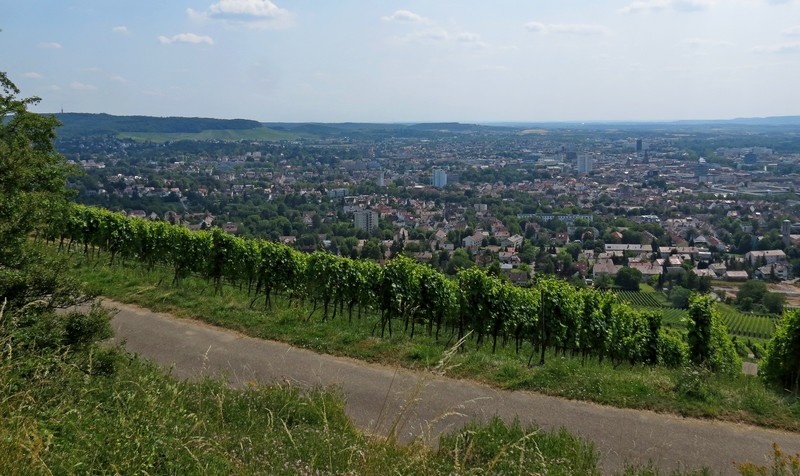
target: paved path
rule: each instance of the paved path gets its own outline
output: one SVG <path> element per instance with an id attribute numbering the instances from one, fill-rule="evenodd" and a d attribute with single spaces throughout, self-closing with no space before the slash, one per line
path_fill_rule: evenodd
<path id="1" fill-rule="evenodd" d="M 800 452 L 800 434 L 784 432 L 731 423 L 689 419 L 643 411 L 620 409 L 550 397 L 522 391 L 501 391 L 480 384 L 390 368 L 349 359 L 318 354 L 280 343 L 260 340 L 194 321 L 178 319 L 133 306 L 106 301 L 107 305 L 120 309 L 112 321 L 116 341 L 124 344 L 126 349 L 171 367 L 174 375 L 185 378 L 207 375 L 226 375 L 235 386 L 254 380 L 263 383 L 286 382 L 300 386 L 339 386 L 344 393 L 347 412 L 359 427 L 379 435 L 387 435 L 393 426 L 399 427 L 398 438 L 405 442 L 417 438 L 430 443 L 440 431 L 459 427 L 472 418 L 484 419 L 496 415 L 509 420 L 518 416 L 523 423 L 534 422 L 546 428 L 563 427 L 594 442 L 599 450 L 605 473 L 621 468 L 626 462 L 646 464 L 650 460 L 664 470 L 709 467 L 722 474 L 736 474 L 732 461 L 749 461 L 765 464 L 769 461 L 773 441 L 792 453 Z"/>

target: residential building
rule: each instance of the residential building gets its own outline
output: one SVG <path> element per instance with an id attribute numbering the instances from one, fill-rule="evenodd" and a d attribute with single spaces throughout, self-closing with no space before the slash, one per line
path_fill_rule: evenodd
<path id="1" fill-rule="evenodd" d="M 786 261 L 786 256 L 783 250 L 761 250 L 759 251 L 753 251 L 746 253 L 745 258 L 750 264 L 754 266 L 764 264 L 771 264 Z M 759 262 L 763 257 L 763 263 Z"/>
<path id="2" fill-rule="evenodd" d="M 447 184 L 447 174 L 445 170 L 437 168 L 433 169 L 432 184 L 435 188 L 444 188 Z"/>
<path id="3" fill-rule="evenodd" d="M 354 226 L 356 229 L 363 230 L 369 234 L 379 225 L 379 212 L 372 210 L 359 210 L 354 212 Z"/>
<path id="4" fill-rule="evenodd" d="M 593 159 L 591 155 L 586 154 L 582 154 L 577 157 L 577 169 L 578 173 L 587 174 L 593 171 Z"/>

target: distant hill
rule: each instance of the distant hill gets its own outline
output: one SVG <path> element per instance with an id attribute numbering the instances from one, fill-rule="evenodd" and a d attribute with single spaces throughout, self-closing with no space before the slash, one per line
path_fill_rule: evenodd
<path id="1" fill-rule="evenodd" d="M 351 137 L 368 136 L 373 137 L 387 135 L 404 137 L 421 136 L 427 136 L 440 133 L 504 133 L 516 130 L 516 128 L 506 126 L 482 125 L 452 122 L 444 123 L 272 123 L 268 122 L 263 124 L 275 130 L 283 131 L 309 133 L 324 137 L 346 136 Z"/>
<path id="2" fill-rule="evenodd" d="M 770 126 L 796 126 L 800 125 L 800 116 L 773 116 L 769 117 L 738 118 L 727 120 L 690 121 L 678 121 L 684 123 L 692 122 L 698 124 L 716 124 L 747 125 Z"/>
<path id="3" fill-rule="evenodd" d="M 313 123 L 261 122 L 243 119 L 224 119 L 177 117 L 117 116 L 106 114 L 72 113 L 54 114 L 64 125 L 56 130 L 60 139 L 82 136 L 112 135 L 122 138 L 160 142 L 179 140 L 212 140 L 227 141 L 250 140 L 296 140 L 306 138 L 327 138 L 380 139 L 389 137 L 428 138 L 443 134 L 499 134 L 521 132 L 526 129 L 567 130 L 579 131 L 584 130 L 650 131 L 681 130 L 701 131 L 707 129 L 733 131 L 753 128 L 773 131 L 783 129 L 790 131 L 800 125 L 800 116 L 787 116 L 756 118 L 741 118 L 726 120 L 692 120 L 664 122 L 531 122 L 475 124 L 454 122 L 432 123 Z"/>
<path id="4" fill-rule="evenodd" d="M 117 137 L 160 142 L 175 140 L 291 140 L 305 138 L 340 137 L 363 138 L 377 138 L 389 136 L 408 137 L 426 137 L 441 133 L 500 133 L 514 131 L 512 127 L 455 123 L 291 123 L 279 122 L 261 123 L 257 121 L 242 119 L 222 119 L 186 117 L 118 116 L 108 114 L 74 113 L 60 113 L 54 115 L 63 125 L 57 129 L 59 138 L 66 139 L 82 136 L 112 135 Z"/>
<path id="5" fill-rule="evenodd" d="M 262 127 L 260 123 L 256 121 L 241 119 L 234 119 L 230 120 L 207 118 L 171 117 L 131 116 L 117 116 L 106 114 L 72 113 L 59 113 L 54 116 L 64 125 L 58 129 L 59 136 L 77 135 L 114 134 L 125 132 L 163 133 L 198 133 L 209 130 L 243 130 L 254 129 Z"/>

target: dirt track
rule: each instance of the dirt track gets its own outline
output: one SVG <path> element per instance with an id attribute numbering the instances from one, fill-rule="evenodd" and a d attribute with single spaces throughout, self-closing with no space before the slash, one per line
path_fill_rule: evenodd
<path id="1" fill-rule="evenodd" d="M 708 467 L 721 474 L 736 474 L 733 460 L 767 464 L 771 459 L 771 446 L 774 441 L 790 453 L 800 452 L 800 435 L 738 424 L 690 419 L 641 411 L 620 409 L 544 396 L 528 392 L 498 390 L 480 384 L 379 366 L 350 359 L 317 354 L 280 343 L 260 340 L 198 322 L 178 319 L 133 306 L 106 301 L 106 305 L 120 309 L 112 322 L 116 339 L 127 349 L 172 368 L 172 373 L 182 379 L 204 375 L 225 375 L 236 386 L 252 381 L 266 383 L 279 382 L 302 386 L 338 386 L 347 400 L 347 412 L 359 427 L 379 435 L 386 435 L 400 415 L 398 436 L 403 442 L 419 438 L 432 442 L 440 431 L 459 427 L 472 418 L 484 419 L 496 415 L 509 420 L 518 416 L 523 423 L 534 422 L 546 428 L 564 427 L 593 441 L 599 450 L 605 472 L 622 468 L 625 463 L 653 463 L 665 470 Z"/>

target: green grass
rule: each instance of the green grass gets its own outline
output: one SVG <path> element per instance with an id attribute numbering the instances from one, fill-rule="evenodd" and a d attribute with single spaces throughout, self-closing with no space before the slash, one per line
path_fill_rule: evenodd
<path id="1" fill-rule="evenodd" d="M 252 140 L 274 141 L 289 140 L 296 140 L 304 138 L 314 138 L 309 134 L 300 134 L 276 130 L 265 127 L 252 129 L 208 130 L 196 133 L 168 133 L 126 132 L 118 133 L 116 136 L 122 139 L 131 139 L 139 141 L 147 141 L 160 143 L 183 140 L 208 140 L 229 141 Z"/>
<path id="2" fill-rule="evenodd" d="M 766 388 L 758 378 L 742 375 L 731 377 L 708 375 L 696 382 L 697 391 L 685 387 L 686 375 L 684 370 L 621 365 L 616 369 L 610 364 L 548 354 L 546 365 L 528 368 L 526 364 L 532 348 L 526 346 L 518 356 L 512 346 L 500 347 L 494 355 L 489 344 L 477 350 L 474 340 L 467 340 L 466 351 L 457 353 L 451 360 L 448 375 L 480 381 L 502 388 L 531 390 L 546 394 L 629 408 L 646 409 L 695 417 L 720 419 L 800 431 L 800 401 Z M 171 285 L 171 271 L 157 269 L 152 272 L 121 266 L 111 268 L 95 263 L 78 264 L 74 269 L 75 275 L 94 291 L 109 298 L 186 318 L 198 319 L 260 338 L 278 340 L 319 352 L 416 369 L 425 369 L 439 360 L 451 343 L 446 335 L 439 343 L 421 332 L 412 340 L 401 333 L 383 339 L 371 335 L 376 317 L 368 316 L 348 322 L 346 314 L 322 323 L 320 310 L 308 320 L 310 309 L 278 298 L 270 311 L 258 304 L 254 310 L 248 307 L 249 300 L 246 292 L 226 286 L 222 295 L 212 295 L 213 287 L 202 279 L 188 278 L 177 288 Z"/>
<path id="3" fill-rule="evenodd" d="M 435 448 L 420 440 L 401 446 L 389 435 L 367 435 L 357 430 L 344 412 L 344 402 L 335 391 L 251 384 L 242 390 L 231 389 L 223 380 L 177 381 L 157 366 L 115 348 L 98 346 L 94 340 L 107 334 L 93 327 L 84 328 L 82 336 L 94 335 L 79 346 L 65 346 L 64 329 L 76 329 L 71 323 L 82 318 L 76 314 L 61 316 L 45 312 L 20 320 L 15 316 L 0 327 L 0 346 L 5 351 L 0 359 L 0 464 L 4 475 L 92 474 L 175 474 L 372 475 L 501 474 L 600 475 L 600 455 L 592 443 L 562 430 L 546 431 L 533 425 L 523 427 L 517 420 L 509 424 L 495 418 L 441 436 Z M 625 469 L 626 476 L 659 474 L 649 467 Z M 107 330 L 107 318 L 93 311 L 95 324 L 99 316 Z"/>
<path id="4" fill-rule="evenodd" d="M 419 443 L 401 447 L 385 437 L 369 437 L 355 429 L 345 413 L 343 400 L 334 392 L 315 389 L 302 391 L 291 386 L 252 386 L 243 390 L 233 390 L 221 381 L 207 380 L 197 383 L 176 381 L 151 364 L 115 350 L 104 350 L 106 364 L 114 370 L 98 373 L 79 371 L 64 361 L 83 356 L 64 349 L 28 353 L 15 349 L 15 358 L 4 361 L 0 371 L 0 462 L 5 474 L 269 474 L 273 475 L 320 474 L 419 474 L 484 474 L 487 469 L 509 474 L 599 474 L 599 455 L 592 444 L 562 431 L 548 432 L 532 426 L 524 427 L 495 420 L 444 436 L 436 450 Z M 521 459 L 529 461 L 525 468 L 512 471 Z"/>

